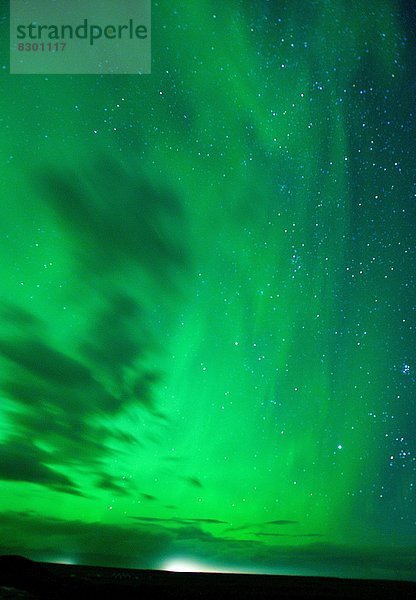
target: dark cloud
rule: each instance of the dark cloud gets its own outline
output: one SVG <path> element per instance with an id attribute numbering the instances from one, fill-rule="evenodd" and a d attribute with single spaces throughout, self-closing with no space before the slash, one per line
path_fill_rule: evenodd
<path id="1" fill-rule="evenodd" d="M 244 525 L 233 527 L 227 528 L 226 532 L 234 532 L 247 530 L 253 527 L 253 525 L 249 525 L 245 524 Z"/>
<path id="2" fill-rule="evenodd" d="M 215 519 L 211 519 L 207 518 L 209 519 L 188 519 L 189 522 L 199 523 L 214 524 L 228 524 L 227 522 Z"/>
<path id="3" fill-rule="evenodd" d="M 205 531 L 198 527 L 189 525 L 189 526 L 179 528 L 176 531 L 175 541 L 180 542 L 182 541 L 202 543 L 205 545 L 218 544 L 219 540 L 218 538 Z"/>
<path id="4" fill-rule="evenodd" d="M 171 284 L 178 272 L 188 265 L 188 254 L 183 242 L 184 216 L 181 203 L 172 193 L 162 189 L 137 174 L 137 164 L 132 168 L 120 164 L 109 156 L 96 161 L 95 167 L 79 172 L 59 172 L 53 169 L 46 172 L 38 179 L 44 196 L 66 230 L 76 239 L 80 262 L 85 274 L 99 275 L 106 271 L 115 269 L 129 261 L 136 263 L 155 280 L 163 286 Z"/>
<path id="5" fill-rule="evenodd" d="M 184 518 L 172 517 L 164 518 L 141 516 L 129 516 L 129 518 L 139 521 L 144 522 L 162 523 L 178 525 L 203 524 L 213 524 L 224 525 L 228 524 L 227 522 L 215 519 L 205 518 Z"/>
<path id="6" fill-rule="evenodd" d="M 131 366 L 132 362 L 136 356 L 142 355 L 146 348 L 146 342 L 137 336 L 136 329 L 131 326 L 133 322 L 138 321 L 139 311 L 138 303 L 125 294 L 118 293 L 106 299 L 106 305 L 97 316 L 94 322 L 90 326 L 86 341 L 81 346 L 81 351 L 95 365 L 104 370 L 118 374 L 120 367 Z M 138 329 L 139 333 L 143 331 L 143 323 Z"/>
<path id="7" fill-rule="evenodd" d="M 10 415 L 15 438 L 43 441 L 54 447 L 54 464 L 64 466 L 72 465 L 90 468 L 92 476 L 100 473 L 114 442 L 123 444 L 125 450 L 140 447 L 142 442 L 129 433 L 123 431 L 113 425 L 111 417 L 130 404 L 152 411 L 153 388 L 158 381 L 158 376 L 140 365 L 140 349 L 132 344 L 131 356 L 124 350 L 111 369 L 108 350 L 107 357 L 96 363 L 80 353 L 59 350 L 40 336 L 46 328 L 17 307 L 9 306 L 7 310 L 14 327 L 19 322 L 19 334 L 0 340 L 0 389 L 3 395 L 13 401 L 15 407 Z M 0 477 L 23 481 L 28 481 L 57 488 L 58 476 L 33 458 L 23 443 L 19 448 L 23 454 L 19 463 L 15 445 L 15 464 L 21 466 L 12 470 L 0 469 Z M 90 478 L 98 481 L 98 487 L 122 494 L 126 492 L 103 473 L 102 479 Z M 70 493 L 80 493 L 63 478 L 60 483 Z M 108 416 L 108 426 L 93 424 L 91 417 L 101 416 L 104 424 Z M 90 339 L 97 339 L 97 348 L 104 340 L 93 330 Z M 124 381 L 120 374 L 129 366 L 129 379 Z M 124 336 L 118 327 L 121 342 L 129 333 Z M 133 354 L 138 362 L 133 365 Z"/>
<path id="8" fill-rule="evenodd" d="M 325 537 L 325 534 L 315 533 L 309 533 L 307 534 L 302 534 L 292 535 L 292 537 L 305 538 L 324 537 Z"/>
<path id="9" fill-rule="evenodd" d="M 112 440 L 118 441 L 129 446 L 135 446 L 142 447 L 143 445 L 139 439 L 135 436 L 130 433 L 120 430 L 111 425 L 111 428 L 107 430 L 104 428 L 100 430 L 99 429 L 100 435 L 101 440 L 103 436 L 110 436 Z"/>
<path id="10" fill-rule="evenodd" d="M 0 316 L 4 322 L 3 336 L 0 342 L 0 392 L 14 403 L 9 415 L 15 438 L 40 440 L 53 448 L 54 464 L 61 467 L 72 466 L 91 473 L 91 484 L 117 494 L 124 494 L 129 489 L 106 473 L 105 464 L 116 447 L 119 456 L 146 443 L 158 443 L 157 435 L 139 441 L 131 433 L 114 426 L 114 417 L 131 408 L 145 410 L 151 418 L 167 423 L 167 418 L 155 405 L 155 388 L 161 383 L 163 374 L 148 366 L 164 348 L 164 339 L 159 339 L 158 332 L 168 320 L 164 309 L 176 294 L 189 265 L 189 253 L 186 243 L 186 224 L 181 202 L 170 192 L 138 175 L 139 167 L 122 165 L 112 158 L 104 158 L 91 167 L 77 171 L 48 169 L 35 177 L 42 190 L 42 198 L 52 212 L 55 227 L 65 242 L 69 255 L 69 267 L 77 292 L 68 290 L 75 313 L 85 314 L 85 323 L 70 347 L 63 339 L 58 347 L 53 322 L 47 322 L 13 302 L 0 303 Z M 57 489 L 58 484 L 77 494 L 71 482 L 44 464 L 40 452 L 19 458 L 15 440 L 8 450 L 15 458 L 15 468 L 10 460 L 2 467 L 3 478 L 12 478 L 17 481 L 31 481 Z M 151 330 L 151 323 L 158 319 L 158 331 Z M 19 451 L 29 452 L 23 442 Z M 160 315 L 155 317 L 155 306 L 159 307 Z M 81 290 L 82 300 L 75 295 Z"/>
<path id="11" fill-rule="evenodd" d="M 100 488 L 111 492 L 117 495 L 127 495 L 129 491 L 125 483 L 126 482 L 119 482 L 114 478 L 107 475 L 103 475 L 96 481 L 96 486 Z"/>
<path id="12" fill-rule="evenodd" d="M 46 341 L 46 326 L 37 319 L 17 306 L 7 305 L 1 308 L 9 317 L 9 322 L 18 327 L 18 333 L 0 341 L 0 354 L 6 362 L 8 368 L 5 372 L 13 376 L 0 382 L 0 386 L 11 398 L 28 405 L 40 402 L 54 407 L 71 406 L 71 415 L 117 411 L 127 402 L 136 402 L 151 409 L 153 405 L 153 387 L 160 382 L 160 375 L 144 367 L 141 362 L 148 357 L 152 344 L 143 324 L 138 304 L 126 294 L 112 293 L 104 298 L 89 320 L 88 328 L 73 355 L 58 349 Z M 129 377 L 122 376 L 128 369 Z"/>
<path id="13" fill-rule="evenodd" d="M 133 519 L 138 521 L 149 522 L 176 522 L 177 520 L 178 519 L 172 518 L 160 518 L 156 517 L 136 516 L 129 516 L 130 519 Z"/>
<path id="14" fill-rule="evenodd" d="M 78 385 L 70 380 L 58 383 L 53 380 L 40 379 L 27 373 L 15 371 L 14 380 L 5 380 L 0 386 L 9 397 L 23 403 L 28 407 L 42 404 L 53 407 L 58 410 L 71 408 L 71 415 L 80 417 L 91 413 L 106 412 L 115 412 L 121 405 L 120 400 L 106 390 L 102 384 L 90 377 L 86 380 L 84 385 Z M 19 367 L 25 366 L 20 363 L 14 363 Z"/>
<path id="15" fill-rule="evenodd" d="M 154 496 L 146 493 L 140 493 L 140 496 L 145 500 L 151 501 L 155 501 L 158 499 Z"/>
<path id="16" fill-rule="evenodd" d="M 172 525 L 188 525 L 188 521 L 185 519 L 175 517 L 169 518 L 148 517 L 144 516 L 129 516 L 129 518 L 134 520 L 140 523 L 161 524 Z"/>
<path id="17" fill-rule="evenodd" d="M 53 491 L 59 491 L 79 496 L 83 495 L 69 478 L 50 467 L 45 463 L 53 463 L 54 459 L 53 454 L 50 454 L 25 441 L 14 439 L 0 445 L 0 453 L 1 457 L 0 466 L 0 479 L 12 481 L 22 481 L 42 485 L 47 487 Z"/>
<path id="18" fill-rule="evenodd" d="M 228 531 L 236 531 L 245 530 L 262 527 L 266 527 L 272 525 L 282 526 L 299 524 L 299 521 L 287 520 L 272 520 L 274 521 L 269 521 L 262 523 L 250 523 L 235 527 L 230 528 Z M 269 535 L 274 535 L 273 533 Z M 280 535 L 279 533 L 275 535 Z"/>
<path id="19" fill-rule="evenodd" d="M 153 392 L 155 384 L 159 382 L 161 378 L 159 373 L 148 371 L 138 374 L 135 378 L 131 390 L 131 396 L 129 399 L 136 400 L 141 404 L 152 410 L 153 414 L 159 418 L 159 419 L 166 420 L 166 418 L 163 414 L 156 410 L 154 410 L 154 401 Z"/>
<path id="20" fill-rule="evenodd" d="M 8 362 L 3 364 L 3 377 L 0 381 L 0 388 L 4 395 L 15 402 L 17 407 L 12 416 L 16 435 L 20 434 L 23 440 L 29 437 L 36 440 L 46 440 L 56 447 L 55 461 L 65 463 L 84 462 L 87 456 L 90 464 L 106 450 L 103 432 L 96 431 L 92 425 L 88 423 L 88 415 L 113 414 L 122 406 L 120 400 L 106 390 L 100 382 L 96 381 L 86 366 L 39 341 L 22 339 L 19 346 L 17 341 L 0 342 L 0 355 L 7 356 Z M 61 381 L 58 377 L 62 373 Z"/>
<path id="21" fill-rule="evenodd" d="M 186 477 L 185 480 L 194 487 L 199 488 L 203 488 L 203 485 L 199 479 L 195 477 Z"/>
<path id="22" fill-rule="evenodd" d="M 269 533 L 262 532 L 254 534 L 259 537 L 276 537 L 303 538 L 320 537 L 324 537 L 324 534 L 315 533 L 301 534 L 296 534 L 274 533 Z"/>
<path id="23" fill-rule="evenodd" d="M 292 537 L 288 534 L 280 533 L 264 533 L 258 532 L 254 534 L 258 537 Z"/>
<path id="24" fill-rule="evenodd" d="M 19 410 L 13 413 L 13 428 L 16 434 L 20 435 L 21 439 L 30 438 L 45 442 L 52 445 L 55 449 L 56 461 L 68 465 L 87 464 L 96 467 L 102 456 L 108 450 L 106 442 L 112 438 L 109 433 L 105 434 L 103 428 L 96 429 L 85 420 L 83 415 L 75 412 L 65 410 L 65 405 L 58 406 L 41 401 L 37 402 L 37 397 L 33 395 L 31 405 L 21 406 Z M 7 394 L 18 403 L 20 396 L 12 396 Z"/>
<path id="25" fill-rule="evenodd" d="M 298 521 L 288 520 L 274 520 L 272 521 L 268 521 L 263 524 L 266 525 L 287 525 L 296 524 L 300 523 Z"/>
<path id="26" fill-rule="evenodd" d="M 90 385 L 92 380 L 90 371 L 86 367 L 76 360 L 56 350 L 49 345 L 35 338 L 28 338 L 30 339 L 20 340 L 0 341 L 0 352 L 3 356 L 17 364 L 34 375 L 54 384 L 63 385 L 68 385 L 74 388 L 81 386 Z"/>
<path id="27" fill-rule="evenodd" d="M 18 305 L 13 304 L 5 302 L 0 303 L 0 316 L 5 326 L 10 325 L 18 327 L 38 327 L 40 323 L 39 319 L 31 313 Z"/>
<path id="28" fill-rule="evenodd" d="M 102 374 L 112 382 L 112 386 L 119 389 L 119 395 L 124 399 L 134 400 L 149 407 L 153 407 L 153 388 L 160 380 L 160 374 L 140 367 L 143 362 L 156 348 L 144 322 L 143 309 L 138 302 L 125 293 L 115 292 L 110 292 L 102 299 L 100 308 L 90 321 L 85 337 L 85 341 L 80 344 L 80 350 L 86 362 L 92 366 L 95 372 Z M 131 374 L 128 379 L 125 374 L 127 369 Z"/>

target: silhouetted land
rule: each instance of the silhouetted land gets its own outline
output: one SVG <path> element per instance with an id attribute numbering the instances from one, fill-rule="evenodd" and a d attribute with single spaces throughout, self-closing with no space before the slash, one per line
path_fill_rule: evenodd
<path id="1" fill-rule="evenodd" d="M 0 556 L 0 598 L 45 599 L 94 598 L 94 600 L 107 599 L 143 599 L 147 598 L 180 599 L 192 598 L 205 599 L 234 598 L 240 600 L 251 598 L 258 600 L 267 599 L 285 600 L 310 599 L 339 599 L 346 600 L 359 598 L 385 600 L 416 598 L 416 582 L 393 581 L 259 575 L 188 573 L 175 573 L 156 571 L 65 565 L 35 562 L 19 556 Z"/>

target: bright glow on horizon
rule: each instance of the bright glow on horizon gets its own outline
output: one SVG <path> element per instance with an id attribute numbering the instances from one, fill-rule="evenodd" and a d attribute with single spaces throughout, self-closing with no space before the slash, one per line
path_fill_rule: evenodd
<path id="1" fill-rule="evenodd" d="M 173 558 L 175 559 L 170 559 L 163 563 L 161 569 L 165 571 L 188 573 L 240 573 L 244 572 L 237 569 L 226 568 L 200 563 L 191 559 Z"/>
<path id="2" fill-rule="evenodd" d="M 192 559 L 178 557 L 176 558 L 167 559 L 159 568 L 164 571 L 180 573 L 216 573 L 239 574 L 276 575 L 284 576 L 285 575 L 294 576 L 309 575 L 310 574 L 297 569 L 278 568 L 274 569 L 250 569 L 233 566 L 224 566 L 202 563 Z"/>
<path id="3" fill-rule="evenodd" d="M 56 563 L 54 564 L 72 565 L 76 565 L 79 563 L 76 559 L 68 557 L 69 558 L 65 557 L 61 558 L 56 558 L 48 560 L 45 560 L 45 562 Z"/>

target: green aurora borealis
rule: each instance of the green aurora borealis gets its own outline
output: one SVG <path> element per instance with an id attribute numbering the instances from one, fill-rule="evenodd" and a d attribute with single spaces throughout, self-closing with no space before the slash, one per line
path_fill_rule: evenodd
<path id="1" fill-rule="evenodd" d="M 35 559 L 156 569 L 175 559 L 224 568 L 260 572 L 416 579 L 415 274 L 415 14 L 410 3 L 385 0 L 180 1 L 152 2 L 152 75 L 143 76 L 17 76 L 1 70 L 0 457 L 0 553 L 19 553 Z M 2 9 L 0 24 L 3 62 L 7 60 L 8 14 Z"/>

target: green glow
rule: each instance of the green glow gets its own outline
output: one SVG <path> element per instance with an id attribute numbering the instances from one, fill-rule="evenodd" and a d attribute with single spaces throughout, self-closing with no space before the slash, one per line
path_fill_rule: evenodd
<path id="1" fill-rule="evenodd" d="M 213 3 L 153 3 L 153 73 L 143 77 L 2 76 L 1 280 L 0 404 L 2 552 L 19 552 L 41 559 L 158 568 L 176 561 L 263 572 L 414 578 L 415 530 L 414 313 L 414 133 L 411 118 L 414 101 L 413 49 L 396 2 L 371 0 L 351 8 L 347 0 Z"/>

